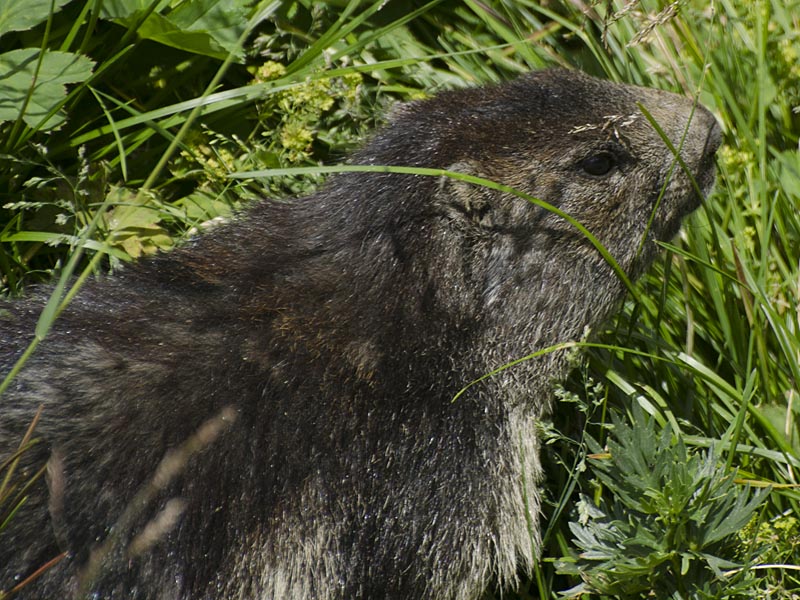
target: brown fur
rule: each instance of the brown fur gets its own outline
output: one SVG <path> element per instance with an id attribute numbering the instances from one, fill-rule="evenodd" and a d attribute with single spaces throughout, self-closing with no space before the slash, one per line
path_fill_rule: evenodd
<path id="1" fill-rule="evenodd" d="M 535 561 L 539 543 L 537 482 L 541 476 L 534 422 L 551 410 L 550 382 L 564 373 L 564 354 L 548 353 L 474 385 L 454 403 L 460 388 L 507 362 L 556 343 L 574 340 L 609 314 L 625 293 L 619 278 L 580 232 L 558 216 L 515 196 L 445 177 L 352 173 L 334 177 L 319 193 L 291 203 L 265 203 L 183 248 L 84 287 L 2 399 L 0 447 L 10 454 L 39 404 L 44 406 L 38 433 L 42 440 L 21 466 L 31 472 L 50 458 L 50 489 L 42 482 L 0 537 L 0 584 L 8 587 L 65 549 L 69 557 L 23 591 L 23 598 L 65 598 L 83 585 L 98 598 L 474 599 L 493 577 L 510 584 Z M 636 105 L 645 105 L 677 146 L 682 144 L 682 156 L 704 191 L 711 185 L 719 131 L 709 112 L 674 94 L 605 82 L 572 72 L 545 70 L 500 86 L 450 92 L 403 108 L 351 162 L 445 168 L 498 180 L 555 205 L 587 226 L 631 277 L 641 272 L 655 255 L 655 240 L 669 240 L 700 200 L 680 167 L 668 178 L 673 157 Z M 6 304 L 0 324 L 0 366 L 9 369 L 30 339 L 42 299 Z M 177 461 L 179 474 L 139 497 L 140 512 L 119 520 L 135 495 L 150 480 L 163 457 L 185 443 L 226 406 L 231 411 L 202 450 Z"/>

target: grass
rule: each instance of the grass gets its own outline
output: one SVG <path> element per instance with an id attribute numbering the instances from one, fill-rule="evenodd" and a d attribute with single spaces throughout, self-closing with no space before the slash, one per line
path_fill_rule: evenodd
<path id="1" fill-rule="evenodd" d="M 771 492 L 745 529 L 728 537 L 727 560 L 739 567 L 669 573 L 685 583 L 676 597 L 707 597 L 709 581 L 732 583 L 715 588 L 714 597 L 792 598 L 800 588 L 795 564 L 800 564 L 797 477 L 800 455 L 798 382 L 800 378 L 800 113 L 800 0 L 555 3 L 518 1 L 391 3 L 359 1 L 262 3 L 254 9 L 232 1 L 230 12 L 209 13 L 227 32 L 151 5 L 151 11 L 104 13 L 94 1 L 76 0 L 26 11 L 26 22 L 0 19 L 0 55 L 24 48 L 46 48 L 32 64 L 62 74 L 55 89 L 20 85 L 15 114 L 0 112 L 3 146 L 0 155 L 0 290 L 13 295 L 31 283 L 62 276 L 63 295 L 72 270 L 84 276 L 162 250 L 258 197 L 303 194 L 325 177 L 325 166 L 337 161 L 380 121 L 391 103 L 423 97 L 440 89 L 501 80 L 535 68 L 560 64 L 616 80 L 674 90 L 695 96 L 716 115 L 725 133 L 716 191 L 663 253 L 596 345 L 588 349 L 561 395 L 571 417 L 544 427 L 550 461 L 545 556 L 533 578 L 518 590 L 518 598 L 551 598 L 581 583 L 581 572 L 556 566 L 556 559 L 576 560 L 574 513 L 579 491 L 596 506 L 624 508 L 615 478 L 602 478 L 603 469 L 627 467 L 586 457 L 590 437 L 602 447 L 627 423 L 640 423 L 635 406 L 651 416 L 655 435 L 668 430 L 672 448 L 684 445 L 689 463 L 712 451 L 721 477 L 736 477 L 735 490 L 769 483 Z M 57 294 L 38 331 L 43 336 L 65 297 Z M 616 595 L 610 591 L 581 592 L 596 598 L 645 597 L 646 591 Z M 174 27 L 169 41 L 156 24 Z M 69 69 L 56 61 L 72 56 Z"/>

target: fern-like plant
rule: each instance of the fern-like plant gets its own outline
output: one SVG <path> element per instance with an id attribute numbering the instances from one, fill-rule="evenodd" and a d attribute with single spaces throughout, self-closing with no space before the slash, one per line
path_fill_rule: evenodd
<path id="1" fill-rule="evenodd" d="M 594 438 L 587 437 L 590 466 L 603 493 L 597 493 L 597 502 L 583 494 L 577 506 L 578 518 L 569 525 L 580 554 L 563 560 L 559 565 L 561 572 L 579 576 L 583 583 L 563 593 L 563 597 L 578 597 L 587 593 L 629 598 L 637 597 L 687 599 L 726 598 L 742 594 L 747 586 L 747 566 L 734 562 L 740 542 L 737 532 L 749 522 L 767 495 L 768 489 L 754 490 L 737 482 L 735 472 L 725 468 L 716 446 L 699 452 L 688 449 L 679 434 L 668 425 L 659 432 L 654 419 L 647 417 L 637 406 L 630 425 L 614 417 L 612 435 L 604 449 Z"/>

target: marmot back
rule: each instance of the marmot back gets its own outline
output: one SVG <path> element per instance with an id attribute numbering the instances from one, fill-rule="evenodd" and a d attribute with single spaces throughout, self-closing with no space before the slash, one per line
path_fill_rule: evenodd
<path id="1" fill-rule="evenodd" d="M 0 401 L 0 453 L 11 455 L 40 404 L 44 408 L 36 433 L 43 441 L 24 455 L 20 469 L 31 474 L 47 462 L 49 472 L 0 536 L 0 587 L 8 589 L 66 550 L 67 557 L 23 589 L 19 598 L 66 598 L 83 591 L 97 598 L 188 599 L 475 599 L 493 577 L 508 585 L 537 558 L 540 463 L 534 421 L 551 410 L 550 382 L 564 374 L 564 356 L 552 352 L 484 380 L 453 400 L 465 385 L 515 358 L 573 339 L 606 317 L 624 295 L 625 287 L 595 246 L 564 218 L 522 198 L 456 179 L 384 173 L 351 173 L 335 176 L 315 195 L 289 203 L 264 202 L 232 222 L 169 254 L 131 266 L 115 276 L 86 284 Z M 390 124 L 351 160 L 355 164 L 431 167 L 489 178 L 547 202 L 585 225 L 630 277 L 639 274 L 655 255 L 655 240 L 669 240 L 701 198 L 636 104 L 643 104 L 672 140 L 704 194 L 712 184 L 720 131 L 709 112 L 674 94 L 596 80 L 577 72 L 540 71 L 499 86 L 455 91 L 399 108 Z M 0 305 L 0 370 L 7 372 L 30 341 L 47 289 L 26 300 Z M 164 458 L 199 432 L 209 440 L 173 478 L 164 477 Z"/>

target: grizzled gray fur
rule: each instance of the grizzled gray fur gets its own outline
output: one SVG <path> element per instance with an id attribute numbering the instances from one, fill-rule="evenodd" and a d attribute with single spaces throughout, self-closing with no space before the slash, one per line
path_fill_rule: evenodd
<path id="1" fill-rule="evenodd" d="M 315 195 L 288 203 L 265 202 L 185 247 L 85 285 L 1 400 L 0 453 L 12 454 L 39 405 L 44 406 L 37 432 L 42 441 L 24 456 L 22 468 L 31 473 L 47 462 L 48 472 L 0 538 L 0 587 L 7 589 L 65 550 L 68 556 L 22 591 L 21 598 L 68 598 L 80 588 L 96 599 L 473 599 L 493 578 L 510 585 L 537 559 L 540 464 L 534 422 L 551 410 L 550 383 L 565 372 L 564 353 L 546 354 L 481 382 L 453 401 L 461 387 L 509 361 L 557 343 L 581 338 L 585 329 L 606 318 L 625 293 L 619 278 L 579 231 L 560 217 L 517 197 L 449 178 L 352 172 L 334 177 Z M 711 187 L 720 132 L 711 114 L 678 95 L 597 80 L 578 73 L 555 70 L 534 73 L 500 86 L 450 92 L 397 109 L 391 124 L 351 159 L 354 164 L 438 167 L 497 180 L 551 203 L 585 224 L 632 277 L 642 272 L 654 256 L 657 240 L 669 240 L 700 200 L 680 167 L 669 174 L 673 156 L 636 105 L 642 102 L 678 147 L 703 191 Z M 47 289 L 0 307 L 0 373 L 7 372 L 29 341 Z M 218 430 L 172 479 L 161 477 L 146 489 L 164 456 L 212 424 Z M 142 488 L 132 513 L 120 518 Z M 207 422 L 228 407 L 219 423 Z"/>

